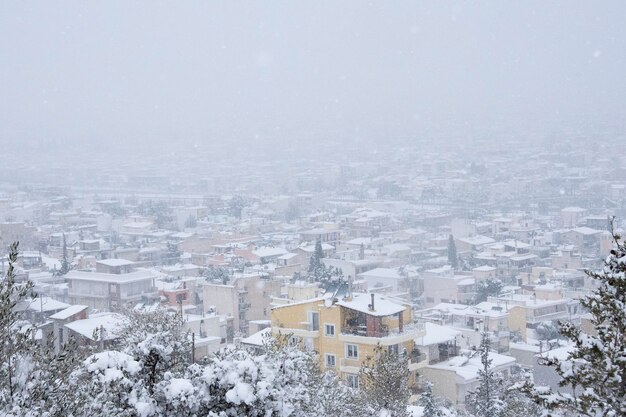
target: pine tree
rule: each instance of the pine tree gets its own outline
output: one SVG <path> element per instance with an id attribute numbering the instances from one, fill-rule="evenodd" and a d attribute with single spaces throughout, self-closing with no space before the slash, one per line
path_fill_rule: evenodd
<path id="1" fill-rule="evenodd" d="M 443 417 L 441 409 L 437 406 L 432 390 L 432 383 L 427 381 L 424 385 L 424 389 L 423 390 L 418 404 L 424 408 L 423 412 L 424 416 L 431 417 Z"/>
<path id="2" fill-rule="evenodd" d="M 493 360 L 489 357 L 490 353 L 490 340 L 487 333 L 483 333 L 479 350 L 481 358 L 482 369 L 478 371 L 479 384 L 478 388 L 468 396 L 467 404 L 469 409 L 477 417 L 500 417 L 502 406 L 501 396 L 503 384 L 501 376 L 495 373 L 491 366 Z"/>
<path id="3" fill-rule="evenodd" d="M 320 238 L 316 242 L 314 252 L 310 259 L 309 267 L 308 272 L 314 274 L 320 269 L 324 266 L 321 260 L 324 256 L 322 245 Z"/>
<path id="4" fill-rule="evenodd" d="M 595 329 L 595 334 L 584 334 L 579 327 L 567 322 L 559 322 L 559 328 L 561 335 L 572 343 L 573 347 L 565 360 L 554 358 L 542 358 L 542 364 L 554 368 L 561 379 L 560 386 L 569 388 L 571 393 L 557 392 L 527 383 L 523 388 L 539 403 L 551 410 L 561 410 L 572 411 L 585 416 L 626 416 L 626 245 L 619 235 L 615 234 L 611 226 L 615 246 L 605 261 L 604 269 L 600 272 L 586 271 L 587 275 L 599 282 L 599 287 L 579 302 L 591 315 L 591 322 Z"/>
<path id="5" fill-rule="evenodd" d="M 70 270 L 71 268 L 70 264 L 68 260 L 67 247 L 66 236 L 63 232 L 62 239 L 62 256 L 61 267 L 58 272 L 57 271 L 58 276 L 63 276 L 67 274 Z"/>
<path id="6" fill-rule="evenodd" d="M 391 417 L 406 417 L 408 402 L 410 395 L 408 384 L 409 373 L 408 358 L 405 353 L 396 353 L 389 349 L 378 345 L 374 351 L 374 356 L 368 357 L 360 371 L 360 378 L 365 400 L 369 407 L 377 412 L 385 410 Z"/>
<path id="7" fill-rule="evenodd" d="M 456 269 L 458 266 L 458 258 L 456 246 L 453 235 L 449 235 L 448 244 L 448 261 L 451 266 Z"/>

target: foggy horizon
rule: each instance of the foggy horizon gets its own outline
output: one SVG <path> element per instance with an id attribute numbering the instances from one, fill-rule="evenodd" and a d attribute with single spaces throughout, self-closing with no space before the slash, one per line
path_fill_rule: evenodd
<path id="1" fill-rule="evenodd" d="M 82 150 L 94 147 L 140 147 L 146 144 L 251 147 L 267 145 L 296 146 L 309 142 L 360 143 L 413 143 L 420 140 L 444 141 L 460 132 L 467 139 L 501 127 L 523 135 L 525 128 L 548 136 L 556 130 L 573 128 L 589 134 L 608 123 L 620 132 L 626 111 L 626 28 L 622 23 L 626 10 L 624 2 L 443 2 L 361 3 L 362 2 L 182 3 L 173 6 L 160 2 L 53 3 L 5 2 L 0 6 L 0 144 L 56 151 L 70 145 Z"/>

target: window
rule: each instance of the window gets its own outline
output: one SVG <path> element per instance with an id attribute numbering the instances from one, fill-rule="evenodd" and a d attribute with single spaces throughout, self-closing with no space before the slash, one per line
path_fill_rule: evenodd
<path id="1" fill-rule="evenodd" d="M 346 358 L 354 359 L 358 359 L 358 345 L 348 344 L 346 346 Z"/>
<path id="2" fill-rule="evenodd" d="M 332 324 L 325 324 L 325 336 L 334 337 L 335 335 L 335 326 Z"/>
<path id="3" fill-rule="evenodd" d="M 309 317 L 310 329 L 314 331 L 318 331 L 319 329 L 319 313 L 317 312 L 309 312 Z"/>
<path id="4" fill-rule="evenodd" d="M 393 345 L 389 345 L 388 348 L 388 352 L 393 355 L 399 355 L 400 350 L 399 348 L 399 344 L 395 344 Z"/>
<path id="5" fill-rule="evenodd" d="M 332 368 L 336 367 L 336 359 L 335 355 L 330 354 L 326 354 L 326 367 L 328 368 Z"/>
<path id="6" fill-rule="evenodd" d="M 359 387 L 359 379 L 358 375 L 347 374 L 347 386 L 354 389 L 358 389 Z"/>

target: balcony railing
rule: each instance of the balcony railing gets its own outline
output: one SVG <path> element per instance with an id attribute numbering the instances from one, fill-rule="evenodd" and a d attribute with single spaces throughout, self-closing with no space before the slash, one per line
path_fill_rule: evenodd
<path id="1" fill-rule="evenodd" d="M 343 334 L 377 338 L 392 337 L 416 331 L 424 330 L 424 323 L 412 323 L 404 325 L 402 329 L 396 328 L 390 329 L 386 326 L 383 326 L 377 330 L 368 330 L 366 325 L 346 326 L 342 328 L 341 333 Z"/>

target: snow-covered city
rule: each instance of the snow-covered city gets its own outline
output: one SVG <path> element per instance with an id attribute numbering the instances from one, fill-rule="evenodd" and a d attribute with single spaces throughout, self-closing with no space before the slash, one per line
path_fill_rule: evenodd
<path id="1" fill-rule="evenodd" d="M 0 417 L 160 417 L 533 417 L 626 416 L 626 215 L 626 3 L 619 2 L 434 2 L 160 2 L 36 3 L 9 0 L 0 4 L 0 279 Z"/>

